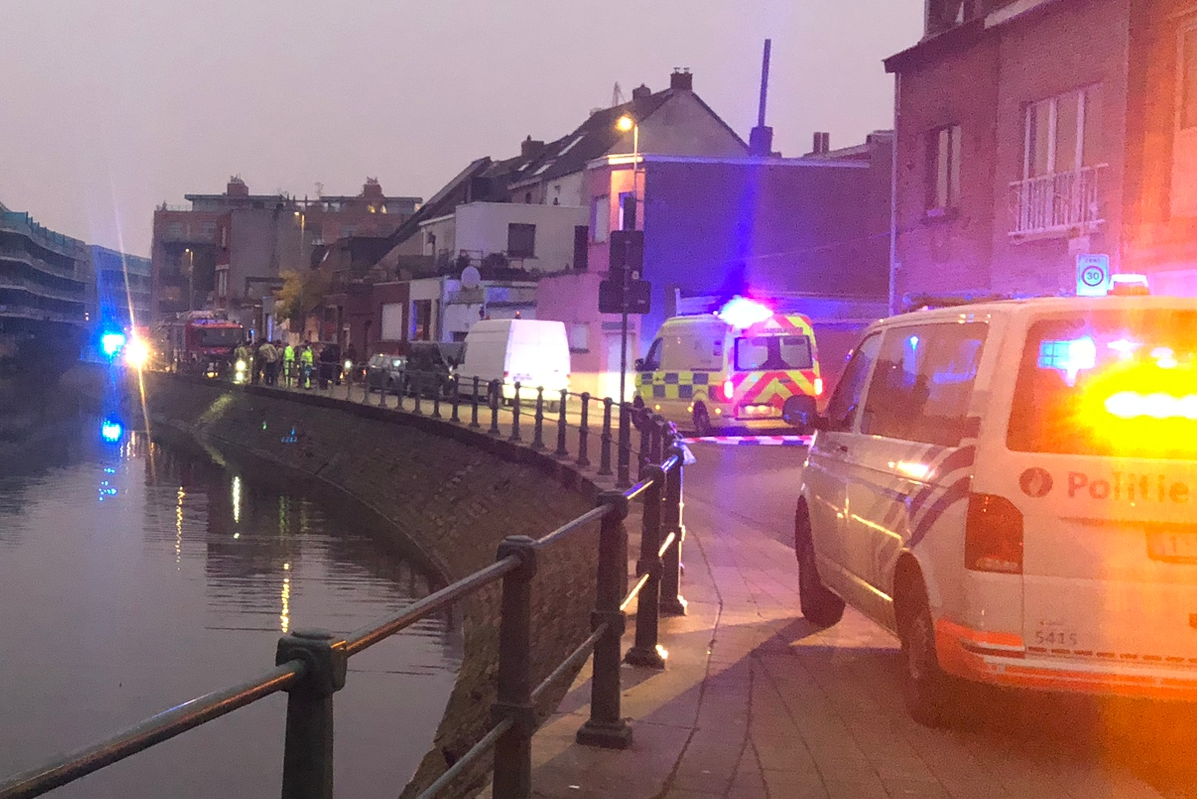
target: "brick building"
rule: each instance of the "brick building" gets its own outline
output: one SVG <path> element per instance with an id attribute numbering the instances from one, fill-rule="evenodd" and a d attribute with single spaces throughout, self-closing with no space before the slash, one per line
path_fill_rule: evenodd
<path id="1" fill-rule="evenodd" d="M 156 322 L 189 309 L 222 308 L 254 329 L 264 333 L 269 326 L 262 313 L 262 300 L 278 285 L 281 271 L 312 268 L 325 255 L 327 243 L 358 237 L 377 238 L 389 236 L 419 208 L 420 197 L 386 196 L 377 180 L 367 179 L 360 194 L 352 196 L 322 195 L 315 199 L 300 199 L 284 195 L 254 195 L 239 177 L 231 178 L 223 194 L 186 194 L 190 207 L 161 206 L 155 210 L 152 251 L 153 290 L 152 309 Z"/>
<path id="2" fill-rule="evenodd" d="M 898 309 L 930 296 L 1047 295 L 1075 293 L 1078 255 L 1107 255 L 1113 271 L 1146 273 L 1155 290 L 1197 296 L 1197 272 L 1189 266 L 1197 250 L 1197 9 L 1181 0 L 928 0 L 925 36 L 917 45 L 886 60 L 886 69 L 896 76 L 895 236 L 892 304 Z"/>

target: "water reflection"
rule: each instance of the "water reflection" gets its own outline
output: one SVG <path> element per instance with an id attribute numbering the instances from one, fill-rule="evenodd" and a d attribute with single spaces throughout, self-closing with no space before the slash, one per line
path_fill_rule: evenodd
<path id="1" fill-rule="evenodd" d="M 324 508 L 250 472 L 234 473 L 174 448 L 161 446 L 126 424 L 115 442 L 104 441 L 105 418 L 61 408 L 55 414 L 32 411 L 9 441 L 1 440 L 0 477 L 0 632 L 23 645 L 0 650 L 0 776 L 31 767 L 49 755 L 78 746 L 191 697 L 269 668 L 278 635 L 297 626 L 347 631 L 395 611 L 430 590 L 427 578 L 378 540 L 355 530 L 353 520 L 330 515 Z M 426 620 L 405 634 L 353 659 L 348 687 L 337 696 L 338 794 L 368 797 L 394 797 L 430 743 L 460 661 L 460 641 L 448 618 Z M 278 793 L 284 709 L 282 698 L 261 703 L 56 793 L 64 797 L 166 796 L 191 798 Z"/>

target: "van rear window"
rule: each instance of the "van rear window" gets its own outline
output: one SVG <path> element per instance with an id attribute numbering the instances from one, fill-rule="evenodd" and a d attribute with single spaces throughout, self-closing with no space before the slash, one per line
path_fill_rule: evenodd
<path id="1" fill-rule="evenodd" d="M 809 337 L 796 335 L 742 337 L 735 339 L 734 352 L 734 363 L 736 371 L 759 371 L 808 370 L 813 368 L 813 354 Z"/>
<path id="2" fill-rule="evenodd" d="M 1013 451 L 1190 460 L 1197 459 L 1197 337 L 1197 311 L 1147 309 L 1128 312 L 1102 311 L 1080 316 L 1046 319 L 1031 325 L 1021 359 L 1006 444 Z"/>

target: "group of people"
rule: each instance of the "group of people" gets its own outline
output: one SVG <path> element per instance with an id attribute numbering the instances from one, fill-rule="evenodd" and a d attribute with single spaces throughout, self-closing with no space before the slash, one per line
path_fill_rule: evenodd
<path id="1" fill-rule="evenodd" d="M 321 345 L 309 342 L 302 343 L 297 346 L 277 340 L 261 340 L 255 343 L 245 340 L 232 351 L 233 362 L 244 361 L 252 384 L 263 383 L 268 386 L 277 386 L 281 377 L 286 387 L 312 388 L 313 372 L 320 389 L 327 389 L 330 383 L 340 384 L 342 373 L 340 349 L 336 343 Z M 350 343 L 345 350 L 345 357 L 349 362 L 357 363 L 356 347 Z"/>

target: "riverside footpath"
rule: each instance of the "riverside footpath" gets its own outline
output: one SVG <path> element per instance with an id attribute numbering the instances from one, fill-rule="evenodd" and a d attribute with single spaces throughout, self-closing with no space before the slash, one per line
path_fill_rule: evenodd
<path id="1" fill-rule="evenodd" d="M 897 640 L 850 609 L 837 626 L 822 631 L 804 622 L 799 611 L 796 564 L 792 548 L 793 503 L 805 450 L 798 447 L 726 447 L 691 443 L 698 462 L 687 469 L 683 593 L 688 603 L 687 616 L 661 618 L 660 641 L 670 654 L 663 672 L 624 665 L 622 710 L 635 734 L 630 748 L 615 752 L 576 745 L 574 736 L 588 715 L 589 667 L 579 675 L 556 713 L 533 738 L 534 796 L 556 799 L 777 799 L 787 797 L 854 799 L 897 797 L 979 799 L 1003 797 L 1129 797 L 1190 796 L 1191 777 L 1159 762 L 1158 743 L 1145 738 L 1136 707 L 1097 711 L 1086 703 L 1060 699 L 978 695 L 975 722 L 966 729 L 930 730 L 910 721 L 901 701 Z M 636 532 L 639 520 L 629 518 L 629 529 Z"/>

